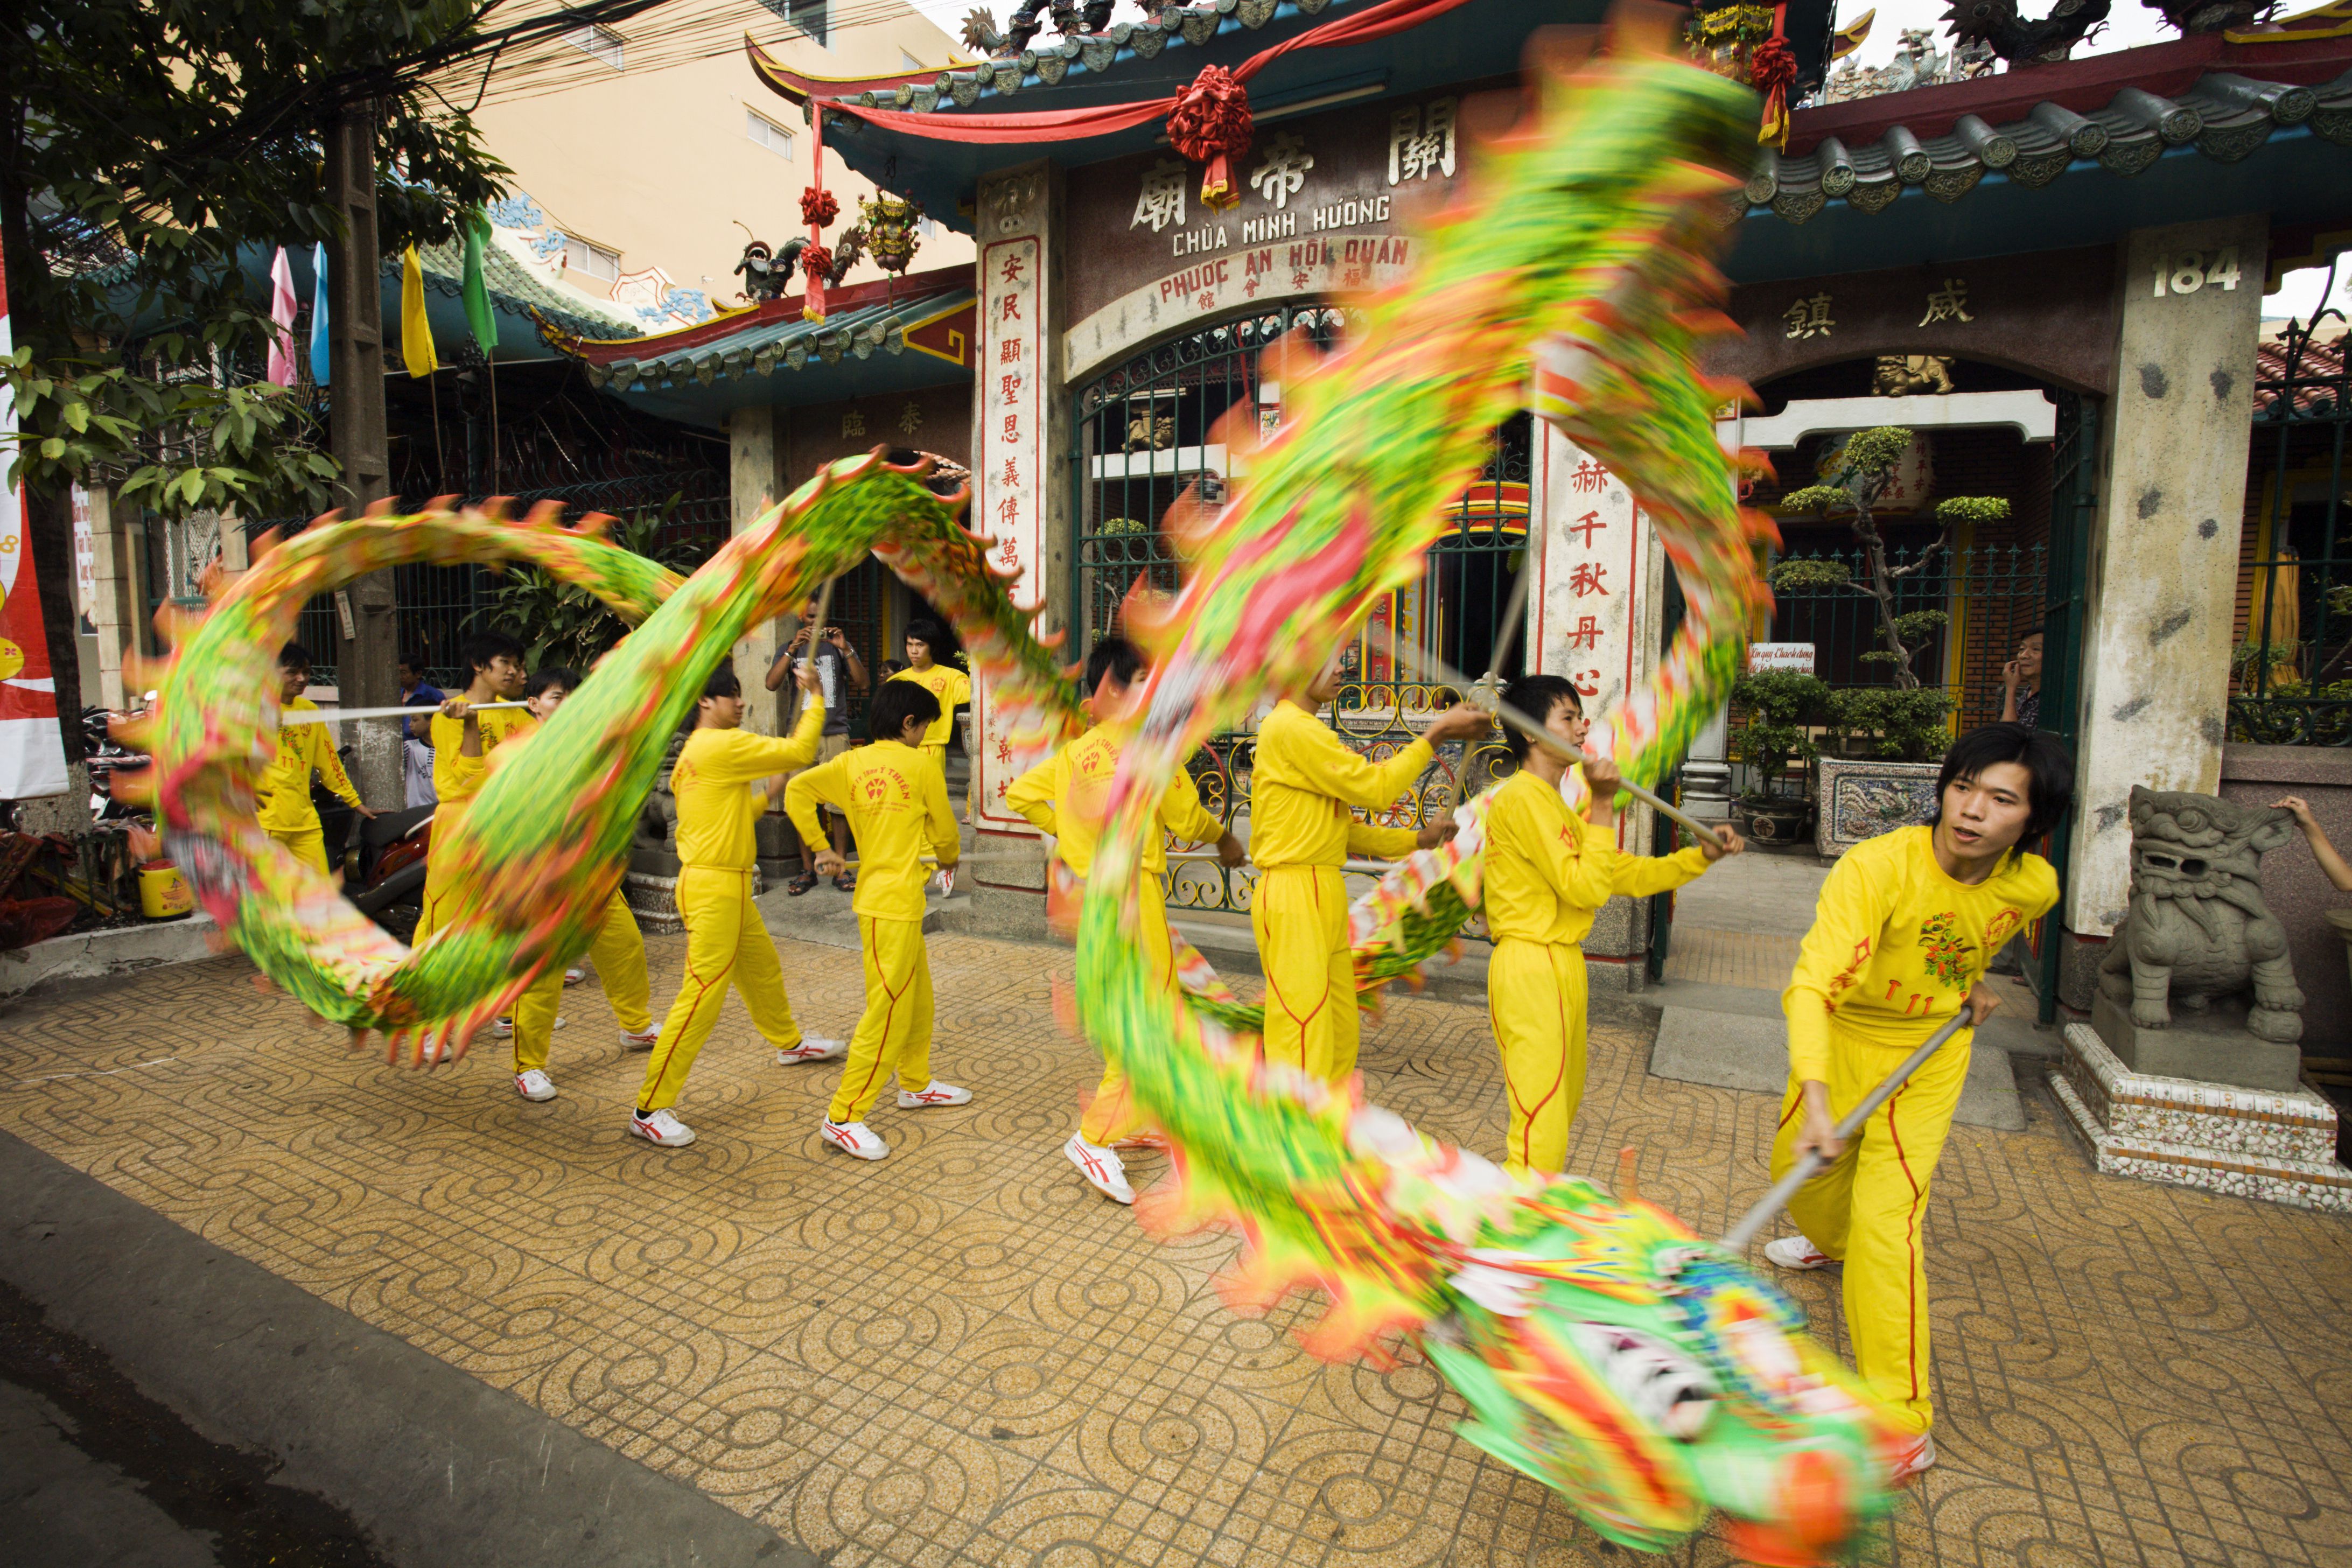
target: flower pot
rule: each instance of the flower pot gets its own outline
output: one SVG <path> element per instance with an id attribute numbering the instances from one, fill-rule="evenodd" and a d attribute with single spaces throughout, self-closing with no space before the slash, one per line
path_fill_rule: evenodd
<path id="1" fill-rule="evenodd" d="M 1832 858 L 1865 839 L 1905 826 L 1929 821 L 1937 811 L 1936 788 L 1941 763 L 1822 758 L 1817 765 L 1820 808 L 1815 841 L 1820 854 Z"/>
<path id="2" fill-rule="evenodd" d="M 1755 848 L 1771 851 L 1810 850 L 1811 847 L 1811 822 L 1814 805 L 1805 798 L 1776 797 L 1769 798 L 1742 797 L 1732 804 L 1734 825 Z"/>

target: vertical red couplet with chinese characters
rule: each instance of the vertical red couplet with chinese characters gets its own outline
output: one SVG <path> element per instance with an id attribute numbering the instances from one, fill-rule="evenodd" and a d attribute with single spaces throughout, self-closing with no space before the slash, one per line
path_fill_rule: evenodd
<path id="1" fill-rule="evenodd" d="M 11 448 L 0 449 L 0 466 L 10 466 L 5 482 L 0 482 L 0 799 L 23 799 L 61 795 L 68 789 L 67 767 L 58 725 L 58 709 L 33 561 L 26 533 L 24 490 L 13 471 Z M 0 266 L 0 355 L 14 352 L 4 266 Z M 14 399 L 0 399 L 0 439 L 14 434 L 18 425 Z"/>
<path id="2" fill-rule="evenodd" d="M 1643 548 L 1638 511 L 1624 483 L 1545 420 L 1537 420 L 1534 428 L 1540 488 L 1534 505 L 1539 552 L 1530 566 L 1538 574 L 1531 596 L 1535 624 L 1528 636 L 1538 670 L 1570 679 L 1582 698 L 1586 712 L 1601 721 L 1622 705 L 1639 676 L 1637 639 Z M 1604 734 L 1597 733 L 1590 745 L 1603 749 Z M 1620 840 L 1626 840 L 1627 820 L 1621 817 Z"/>
<path id="3" fill-rule="evenodd" d="M 1027 604 L 1043 598 L 1043 484 L 1045 464 L 1043 245 L 1034 235 L 998 240 L 982 247 L 978 270 L 982 342 L 976 381 L 979 389 L 978 514 L 971 520 L 974 531 L 993 537 L 990 559 L 998 569 L 1021 574 L 1011 588 L 1015 600 Z M 1027 831 L 1025 824 L 1003 803 L 1005 793 L 1023 763 L 997 710 L 982 696 L 981 706 L 980 815 L 982 826 Z"/>

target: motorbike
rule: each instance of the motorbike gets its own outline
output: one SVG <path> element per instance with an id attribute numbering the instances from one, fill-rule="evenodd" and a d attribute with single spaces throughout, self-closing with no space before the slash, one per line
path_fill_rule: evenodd
<path id="1" fill-rule="evenodd" d="M 344 891 L 352 903 L 391 935 L 404 942 L 412 942 L 421 912 L 435 805 L 425 805 L 360 820 L 356 866 Z"/>
<path id="2" fill-rule="evenodd" d="M 100 821 L 146 821 L 145 815 L 115 797 L 113 786 L 116 776 L 143 771 L 150 765 L 150 758 L 129 748 L 114 738 L 110 727 L 119 716 L 101 705 L 83 708 L 80 719 L 84 731 L 86 758 L 92 791 L 90 805 L 94 817 Z"/>

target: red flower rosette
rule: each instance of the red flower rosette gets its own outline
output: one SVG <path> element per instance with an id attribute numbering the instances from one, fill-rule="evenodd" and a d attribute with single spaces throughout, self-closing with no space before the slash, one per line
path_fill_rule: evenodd
<path id="1" fill-rule="evenodd" d="M 803 220 L 812 226 L 820 229 L 835 221 L 839 212 L 839 203 L 831 192 L 815 186 L 805 187 L 800 197 Z"/>
<path id="2" fill-rule="evenodd" d="M 1245 89 L 1224 67 L 1208 66 L 1181 92 L 1166 122 L 1171 143 L 1185 159 L 1206 164 L 1200 194 L 1203 207 L 1214 212 L 1236 205 L 1240 197 L 1233 163 L 1248 150 L 1254 124 Z"/>

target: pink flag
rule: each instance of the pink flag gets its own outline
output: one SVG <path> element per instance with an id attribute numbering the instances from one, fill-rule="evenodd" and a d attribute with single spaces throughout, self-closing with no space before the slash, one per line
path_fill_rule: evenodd
<path id="1" fill-rule="evenodd" d="M 267 381 L 280 386 L 291 386 L 296 377 L 292 330 L 298 305 L 288 252 L 281 247 L 277 250 L 271 270 L 272 297 L 271 318 L 275 330 L 270 333 L 267 371 Z"/>

